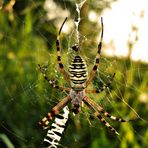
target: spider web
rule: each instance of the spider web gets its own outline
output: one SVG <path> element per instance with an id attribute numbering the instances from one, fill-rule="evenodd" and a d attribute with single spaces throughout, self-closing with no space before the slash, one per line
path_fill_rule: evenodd
<path id="1" fill-rule="evenodd" d="M 71 47 L 76 43 L 78 43 L 80 47 L 80 53 L 88 65 L 88 71 L 90 72 L 93 66 L 101 31 L 101 22 L 100 18 L 103 6 L 105 8 L 110 6 L 110 2 L 106 1 L 98 2 L 99 1 L 94 2 L 85 0 L 71 1 L 58 1 L 46 0 L 43 5 L 40 3 L 32 0 L 30 5 L 34 8 L 44 7 L 45 12 L 38 9 L 39 14 L 38 16 L 40 21 L 39 25 L 31 27 L 31 14 L 27 13 L 27 9 L 21 11 L 22 15 L 26 14 L 25 23 L 21 15 L 15 15 L 15 13 L 9 12 L 10 22 L 16 30 L 15 25 L 11 19 L 15 18 L 18 23 L 23 24 L 19 33 L 15 37 L 13 32 L 1 31 L 0 38 L 2 41 L 1 48 L 2 66 L 0 67 L 1 77 L 1 82 L 0 86 L 1 98 L 0 102 L 1 108 L 0 146 L 5 147 L 24 147 L 42 147 L 42 142 L 47 132 L 38 129 L 37 122 L 49 112 L 51 108 L 64 98 L 65 94 L 64 91 L 60 93 L 49 85 L 43 78 L 38 69 L 37 64 L 41 64 L 49 77 L 53 80 L 55 80 L 58 85 L 67 86 L 66 81 L 60 73 L 57 65 L 55 43 L 57 31 L 64 19 L 64 18 L 68 16 L 68 20 L 65 24 L 61 33 L 62 53 L 62 59 L 66 69 L 68 68 L 68 64 L 74 53 Z M 138 62 L 134 62 L 129 58 L 108 57 L 103 50 L 105 50 L 106 46 L 104 42 L 102 50 L 99 69 L 89 89 L 97 88 L 108 82 L 114 72 L 116 72 L 116 76 L 111 88 L 97 95 L 93 94 L 89 95 L 92 99 L 107 110 L 111 115 L 120 116 L 128 120 L 132 118 L 138 118 L 138 121 L 123 123 L 117 123 L 108 119 L 107 121 L 120 132 L 120 136 L 113 135 L 102 123 L 98 122 L 98 119 L 94 118 L 85 105 L 82 109 L 81 113 L 75 116 L 70 115 L 66 130 L 61 141 L 63 147 L 68 147 L 69 145 L 83 147 L 97 147 L 101 146 L 106 147 L 109 145 L 116 146 L 138 146 L 142 145 L 143 147 L 147 145 L 148 133 L 147 128 L 148 120 L 146 114 L 148 110 L 147 106 L 147 64 Z M 98 13 L 97 21 L 90 21 L 88 15 L 89 17 L 93 9 Z M 42 32 L 41 25 L 44 27 L 49 34 Z M 21 2 L 15 6 L 16 7 L 21 4 Z M 107 34 L 106 30 L 103 35 Z"/>

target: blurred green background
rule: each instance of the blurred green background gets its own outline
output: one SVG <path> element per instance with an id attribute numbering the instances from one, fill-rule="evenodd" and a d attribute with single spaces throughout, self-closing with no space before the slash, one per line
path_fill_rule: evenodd
<path id="1" fill-rule="evenodd" d="M 56 54 L 55 45 L 56 35 L 59 28 L 55 25 L 59 18 L 55 18 L 48 20 L 46 18 L 46 12 L 43 6 L 45 1 L 41 0 L 23 0 L 15 1 L 1 0 L 0 3 L 0 147 L 17 148 L 37 148 L 43 147 L 42 142 L 46 134 L 46 131 L 42 131 L 37 125 L 38 121 L 56 104 L 65 96 L 65 94 L 54 89 L 48 85 L 39 71 L 37 66 L 39 63 L 44 66 L 49 77 L 58 81 L 59 85 L 63 85 L 67 86 L 66 82 L 61 74 L 59 73 L 56 61 Z M 117 136 L 111 133 L 105 126 L 92 116 L 90 111 L 85 107 L 83 108 L 81 113 L 76 116 L 70 115 L 66 130 L 61 141 L 63 147 L 78 148 L 105 148 L 109 147 L 134 148 L 148 148 L 148 103 L 147 99 L 148 95 L 148 65 L 140 62 L 132 62 L 129 57 L 125 58 L 118 58 L 116 57 L 110 58 L 102 54 L 100 65 L 100 71 L 94 79 L 93 84 L 89 88 L 94 88 L 106 82 L 114 72 L 116 72 L 116 76 L 110 90 L 97 95 L 90 95 L 96 102 L 104 107 L 107 111 L 116 116 L 121 116 L 127 119 L 138 117 L 140 118 L 134 122 L 122 123 L 117 123 L 114 121 L 109 121 L 119 132 L 121 136 Z M 82 35 L 81 54 L 86 59 L 89 71 L 91 70 L 94 60 L 96 52 L 97 42 L 94 40 L 101 30 L 101 26 L 99 26 L 95 23 L 90 22 L 87 15 L 89 10 L 94 10 L 99 14 L 110 5 L 114 1 L 101 1 L 96 4 L 95 1 L 88 0 L 81 10 L 81 14 L 82 20 L 79 27 L 80 33 Z M 75 38 L 69 34 L 61 33 L 62 53 L 62 58 L 66 68 L 68 66 L 67 61 L 70 56 L 70 54 L 67 49 L 72 46 Z M 55 0 L 56 4 L 62 8 L 67 10 L 70 15 L 68 19 L 74 20 L 76 15 L 75 1 Z M 129 50 L 132 49 L 132 42 L 129 46 Z M 88 40 L 84 41 L 83 37 L 85 36 Z M 61 24 L 64 17 L 59 20 Z M 92 26 L 97 29 L 92 30 Z"/>

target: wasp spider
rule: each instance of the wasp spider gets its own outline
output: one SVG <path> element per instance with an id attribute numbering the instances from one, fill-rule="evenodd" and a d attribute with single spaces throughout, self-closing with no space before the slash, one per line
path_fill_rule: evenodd
<path id="1" fill-rule="evenodd" d="M 96 90 L 86 90 L 87 86 L 89 85 L 96 73 L 97 69 L 99 65 L 100 55 L 102 46 L 103 34 L 103 18 L 101 18 L 102 31 L 101 34 L 101 39 L 98 45 L 98 50 L 96 56 L 95 63 L 91 72 L 88 77 L 88 72 L 86 63 L 83 58 L 79 55 L 77 54 L 73 59 L 70 65 L 69 66 L 68 72 L 64 70 L 64 66 L 61 59 L 61 54 L 60 41 L 59 39 L 61 31 L 65 22 L 66 22 L 67 18 L 66 18 L 61 26 L 61 27 L 57 36 L 56 44 L 57 52 L 57 59 L 60 71 L 63 73 L 65 79 L 69 82 L 70 86 L 70 88 L 64 88 L 56 85 L 55 82 L 50 80 L 44 72 L 41 66 L 39 64 L 38 66 L 44 77 L 48 82 L 50 85 L 57 89 L 64 91 L 66 91 L 69 95 L 67 96 L 60 102 L 54 107 L 51 110 L 47 115 L 47 116 L 42 119 L 39 123 L 39 124 L 42 128 L 46 128 L 51 120 L 57 115 L 58 115 L 63 108 L 70 102 L 72 103 L 72 112 L 76 114 L 79 113 L 82 102 L 84 102 L 97 118 L 108 128 L 114 133 L 118 135 L 120 134 L 106 121 L 104 117 L 107 117 L 113 120 L 115 120 L 119 122 L 128 122 L 122 118 L 118 118 L 111 115 L 107 112 L 99 105 L 95 103 L 92 99 L 87 96 L 87 94 L 92 93 L 99 93 L 110 86 L 114 78 L 115 74 L 115 72 L 113 75 L 111 79 L 107 84 L 103 86 Z M 77 44 L 76 46 L 73 46 L 73 50 L 78 51 L 79 48 Z"/>

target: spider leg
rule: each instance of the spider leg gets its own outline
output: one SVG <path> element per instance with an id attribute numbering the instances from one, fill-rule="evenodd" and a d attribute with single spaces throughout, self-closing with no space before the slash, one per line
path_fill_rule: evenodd
<path id="1" fill-rule="evenodd" d="M 96 73 L 98 66 L 99 66 L 100 56 L 102 46 L 103 34 L 103 19 L 101 16 L 101 20 L 102 30 L 100 43 L 98 45 L 98 51 L 96 57 L 95 64 L 90 74 L 89 78 L 86 83 L 86 86 L 90 85 L 89 84 L 92 80 Z"/>
<path id="2" fill-rule="evenodd" d="M 69 88 L 65 88 L 57 85 L 56 86 L 55 81 L 49 79 L 45 73 L 44 72 L 40 64 L 38 64 L 39 69 L 41 72 L 45 80 L 53 87 L 60 90 L 68 92 L 71 90 Z"/>
<path id="3" fill-rule="evenodd" d="M 57 58 L 60 70 L 63 74 L 66 80 L 68 79 L 69 81 L 69 76 L 67 72 L 65 71 L 64 66 L 61 60 L 61 52 L 60 43 L 60 39 L 59 39 L 61 31 L 65 22 L 66 22 L 67 18 L 68 17 L 66 17 L 63 23 L 62 24 L 62 25 L 57 36 L 56 44 L 57 54 Z"/>
<path id="4" fill-rule="evenodd" d="M 59 114 L 59 113 L 69 102 L 71 100 L 69 96 L 68 96 L 65 98 L 54 107 L 50 110 L 52 111 L 48 113 L 46 117 L 45 117 L 38 123 L 40 127 L 41 126 L 44 130 L 45 129 L 47 128 L 49 123 L 55 116 L 55 115 Z"/>
<path id="5" fill-rule="evenodd" d="M 111 80 L 110 79 L 108 83 L 103 85 L 103 86 L 98 89 L 94 90 L 86 90 L 86 93 L 99 93 L 103 91 L 107 88 L 111 86 L 109 85 L 111 85 L 113 80 L 115 76 L 115 73 L 114 73 Z"/>
<path id="6" fill-rule="evenodd" d="M 91 100 L 87 98 L 89 97 L 85 97 L 83 100 L 84 102 L 94 114 L 94 116 L 95 116 L 108 128 L 114 133 L 118 135 L 120 134 L 115 130 L 116 129 L 112 127 L 100 114 L 88 100 Z"/>
<path id="7" fill-rule="evenodd" d="M 121 118 L 116 117 L 111 115 L 103 109 L 100 105 L 96 104 L 93 100 L 87 97 L 86 96 L 85 101 L 88 102 L 92 107 L 93 105 L 94 109 L 102 113 L 103 115 L 104 116 L 116 121 L 121 122 L 127 122 L 132 121 L 132 119 L 130 120 L 125 120 Z M 134 118 L 133 120 L 135 120 Z"/>
<path id="8" fill-rule="evenodd" d="M 135 118 L 128 120 L 123 119 L 120 117 L 116 117 L 111 115 L 103 109 L 104 108 L 94 102 L 93 100 L 87 97 L 86 99 L 85 97 L 85 101 L 89 103 L 90 105 L 94 107 L 94 109 L 95 109 L 103 114 L 103 116 L 104 116 L 113 120 L 120 122 L 125 122 L 134 121 L 138 119 L 136 118 Z"/>

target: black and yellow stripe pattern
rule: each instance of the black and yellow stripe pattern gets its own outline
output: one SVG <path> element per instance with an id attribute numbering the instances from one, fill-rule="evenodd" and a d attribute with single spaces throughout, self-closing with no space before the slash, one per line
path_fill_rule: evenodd
<path id="1" fill-rule="evenodd" d="M 88 75 L 87 68 L 87 66 L 83 58 L 77 55 L 78 56 L 75 56 L 71 63 L 69 67 L 69 74 L 71 82 L 71 85 L 72 89 L 77 90 L 82 90 L 86 87 L 86 83 L 85 83 L 87 79 Z"/>

